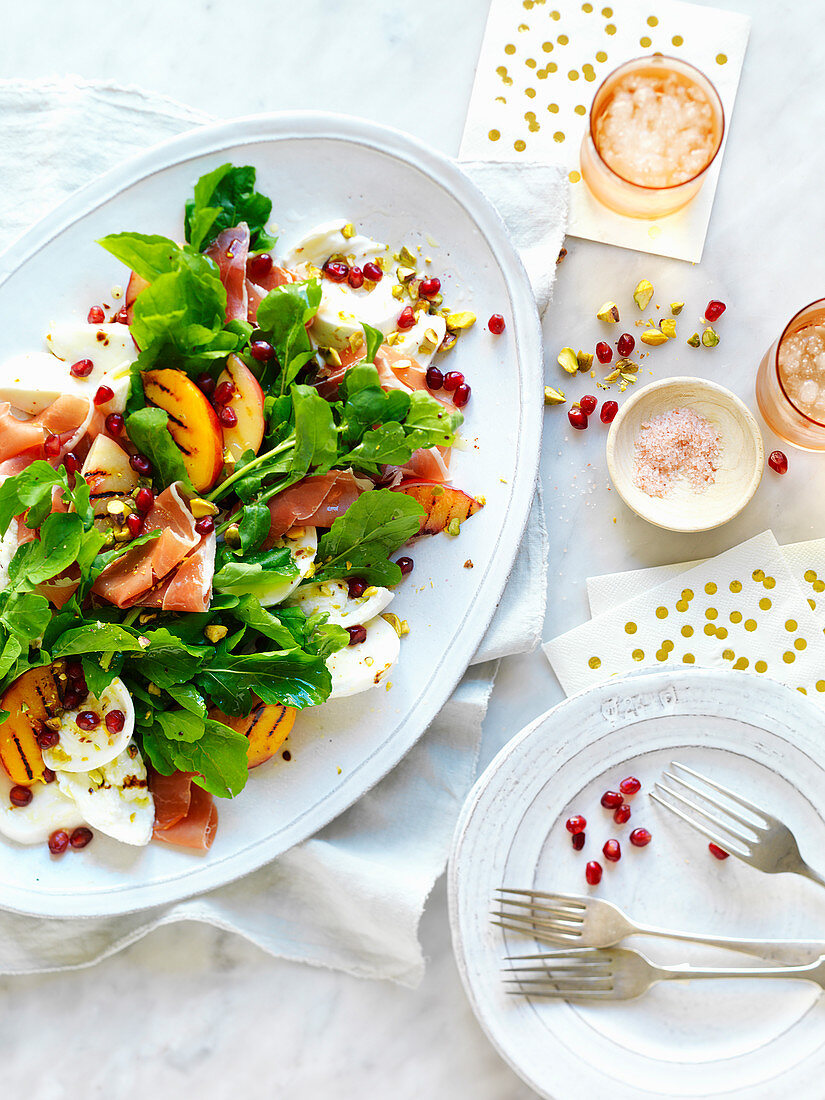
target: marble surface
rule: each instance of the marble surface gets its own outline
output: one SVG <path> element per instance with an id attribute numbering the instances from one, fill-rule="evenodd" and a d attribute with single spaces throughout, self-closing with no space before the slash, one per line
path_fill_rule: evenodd
<path id="1" fill-rule="evenodd" d="M 182 1091 L 215 1100 L 237 1091 L 247 1097 L 307 1100 L 360 1098 L 522 1100 L 532 1095 L 490 1048 L 468 1009 L 451 956 L 443 882 L 429 900 L 421 931 L 430 969 L 420 989 L 411 991 L 272 960 L 240 940 L 197 926 L 167 928 L 92 971 L 0 981 L 6 1009 L 0 1036 L 4 1091 L 40 1100 L 181 1095 Z M 486 12 L 486 0 L 421 0 L 417 3 L 304 0 L 208 0 L 132 6 L 127 19 L 100 0 L 76 0 L 72 5 L 30 0 L 7 17 L 0 45 L 0 71 L 5 76 L 36 77 L 66 74 L 137 84 L 224 116 L 284 108 L 320 108 L 360 114 L 409 130 L 449 154 L 458 147 Z M 816 138 L 823 116 L 821 73 L 825 49 L 811 32 L 821 8 L 817 0 L 778 6 L 768 0 L 729 0 L 753 18 L 752 34 L 703 261 L 696 266 L 572 240 L 545 323 L 548 382 L 560 384 L 555 356 L 561 345 L 591 346 L 599 335 L 594 309 L 608 298 L 626 302 L 639 277 L 652 279 L 660 301 L 685 300 L 679 334 L 688 334 L 710 296 L 724 299 L 729 309 L 717 326 L 722 341 L 716 349 L 689 349 L 680 339 L 650 355 L 656 376 L 692 372 L 727 383 L 754 408 L 753 379 L 759 357 L 798 306 L 823 295 L 820 222 L 825 150 Z M 586 433 L 571 432 L 562 409 L 547 412 L 543 467 L 552 548 L 545 638 L 568 629 L 588 617 L 584 578 L 590 574 L 707 556 L 771 526 L 781 542 L 821 536 L 825 530 L 825 495 L 814 490 L 824 459 L 792 450 L 786 478 L 768 472 L 751 505 L 733 524 L 701 536 L 684 536 L 654 530 L 629 512 L 610 489 L 604 466 L 604 430 L 595 422 Z M 485 725 L 482 765 L 523 725 L 562 697 L 544 656 L 538 653 L 504 661 Z M 565 387 L 575 398 L 591 389 L 582 377 Z M 237 61 L 249 36 L 256 45 L 248 62 Z M 50 1072 L 39 1072 L 46 1049 Z M 765 429 L 766 450 L 777 445 Z"/>

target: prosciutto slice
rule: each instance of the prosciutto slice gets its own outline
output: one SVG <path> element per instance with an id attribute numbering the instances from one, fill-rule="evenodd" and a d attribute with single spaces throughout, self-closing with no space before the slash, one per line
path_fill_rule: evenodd
<path id="1" fill-rule="evenodd" d="M 343 515 L 346 510 L 370 484 L 366 481 L 357 479 L 351 471 L 332 471 L 323 475 L 311 475 L 269 500 L 271 519 L 270 531 L 263 545 L 267 550 L 293 526 L 304 524 L 328 529 L 339 515 Z"/>
<path id="2" fill-rule="evenodd" d="M 167 830 L 177 824 L 188 814 L 191 800 L 192 774 L 178 771 L 169 776 L 165 776 L 154 769 L 150 764 L 147 769 L 149 776 L 149 788 L 153 797 L 155 808 L 155 817 L 154 828 L 155 832 Z"/>
<path id="3" fill-rule="evenodd" d="M 171 844 L 193 849 L 206 850 L 211 847 L 218 826 L 218 812 L 211 794 L 192 782 L 192 777 L 186 773 L 176 773 L 177 776 L 185 776 L 189 787 L 189 802 L 185 815 L 165 827 L 160 827 L 157 823 L 157 801 L 156 805 L 156 823 L 153 833 L 153 838 Z"/>
<path id="4" fill-rule="evenodd" d="M 248 300 L 246 266 L 250 240 L 250 234 L 247 224 L 243 222 L 238 226 L 222 231 L 204 254 L 210 258 L 218 265 L 221 281 L 227 293 L 226 321 L 247 319 L 248 309 Z"/>
<path id="5" fill-rule="evenodd" d="M 248 305 L 247 310 L 247 318 L 251 323 L 255 323 L 257 319 L 257 309 L 263 299 L 271 290 L 283 285 L 296 281 L 296 275 L 274 263 L 268 275 L 255 281 L 247 277 L 246 284 Z"/>
<path id="6" fill-rule="evenodd" d="M 31 419 L 21 421 L 11 413 L 11 405 L 7 402 L 0 402 L 0 463 L 24 454 L 29 455 L 31 459 L 44 457 L 43 444 L 49 435 L 59 436 L 62 451 L 78 440 L 85 430 L 94 407 L 87 397 L 67 394 L 60 396 L 48 407 Z"/>

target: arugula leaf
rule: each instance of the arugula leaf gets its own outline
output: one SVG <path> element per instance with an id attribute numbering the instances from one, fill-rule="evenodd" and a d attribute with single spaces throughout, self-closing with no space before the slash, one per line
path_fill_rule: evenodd
<path id="1" fill-rule="evenodd" d="M 119 661 L 113 662 L 104 669 L 98 660 L 83 657 L 82 664 L 85 678 L 91 694 L 99 698 L 101 693 L 115 679 L 119 672 Z"/>
<path id="2" fill-rule="evenodd" d="M 247 714 L 251 710 L 256 694 L 266 703 L 281 703 L 301 708 L 323 702 L 329 695 L 331 688 L 330 674 L 322 658 L 298 649 L 287 651 L 270 651 L 246 654 L 231 653 L 232 640 L 228 638 L 217 647 L 211 659 L 195 677 L 195 684 L 210 696 L 219 708 L 229 715 Z"/>
<path id="3" fill-rule="evenodd" d="M 379 330 L 363 322 L 362 327 L 364 332 L 366 344 L 366 348 L 365 363 L 373 363 L 377 351 L 384 341 L 384 334 Z"/>
<path id="4" fill-rule="evenodd" d="M 305 327 L 316 314 L 320 305 L 322 294 L 321 285 L 317 279 L 311 279 L 304 282 L 285 284 L 270 291 L 258 306 L 257 315 L 257 324 L 274 348 L 281 373 L 277 381 L 277 391 L 284 394 L 301 369 L 314 355 L 314 349 Z M 269 377 L 260 379 L 264 390 L 273 390 Z"/>
<path id="5" fill-rule="evenodd" d="M 246 505 L 243 509 L 239 525 L 239 534 L 242 550 L 244 554 L 256 551 L 266 538 L 269 533 L 271 525 L 271 513 L 266 504 L 258 504 L 252 503 Z"/>
<path id="6" fill-rule="evenodd" d="M 452 445 L 455 433 L 463 422 L 463 415 L 457 410 L 451 412 L 429 394 L 419 391 L 412 394 L 410 408 L 405 420 L 405 428 L 415 430 L 418 434 L 417 439 L 429 438 L 432 442 L 426 443 L 419 442 L 419 446 Z M 449 442 L 445 443 L 446 438 Z"/>
<path id="7" fill-rule="evenodd" d="M 6 478 L 0 486 L 0 535 L 5 534 L 13 518 L 27 510 L 34 508 L 45 503 L 46 509 L 42 519 L 51 510 L 52 489 L 62 484 L 59 473 L 44 460 L 35 460 L 20 473 Z"/>
<path id="8" fill-rule="evenodd" d="M 182 482 L 187 490 L 194 492 L 186 471 L 182 455 L 168 430 L 168 412 L 157 407 L 145 407 L 131 414 L 127 419 L 126 426 L 129 438 L 141 453 L 145 454 L 152 463 L 155 474 L 165 488 L 172 483 L 178 481 Z"/>
<path id="9" fill-rule="evenodd" d="M 259 632 L 283 650 L 288 650 L 296 647 L 307 648 L 303 643 L 305 638 L 296 639 L 295 634 L 281 621 L 282 613 L 285 609 L 279 606 L 277 615 L 261 606 L 260 602 L 251 595 L 245 595 L 239 601 L 238 605 L 231 612 L 234 618 Z"/>
<path id="10" fill-rule="evenodd" d="M 0 623 L 10 636 L 16 637 L 23 646 L 34 643 L 42 637 L 51 620 L 52 614 L 48 600 L 39 593 L 9 593 L 0 616 Z"/>
<path id="11" fill-rule="evenodd" d="M 250 554 L 241 559 L 229 560 L 213 576 L 213 585 L 215 589 L 240 595 L 253 595 L 263 602 L 271 593 L 272 589 L 280 586 L 297 576 L 298 571 L 288 547 L 279 547 L 269 550 Z"/>
<path id="12" fill-rule="evenodd" d="M 312 467 L 319 473 L 326 473 L 336 461 L 338 456 L 337 433 L 331 405 L 312 386 L 294 385 L 291 392 L 293 404 L 295 428 L 295 444 L 290 473 L 294 481 L 301 480 Z"/>
<path id="13" fill-rule="evenodd" d="M 182 708 L 194 714 L 205 717 L 207 712 L 207 707 L 203 695 L 191 684 L 185 683 L 166 686 L 166 691 Z"/>
<path id="14" fill-rule="evenodd" d="M 143 747 L 155 767 L 164 774 L 170 774 L 176 769 L 197 773 L 195 783 L 219 797 L 234 797 L 244 788 L 248 777 L 247 750 L 248 743 L 245 736 L 216 720 L 204 718 L 185 709 L 166 712 L 155 711 L 153 726 L 142 730 Z"/>
<path id="15" fill-rule="evenodd" d="M 185 237 L 192 246 L 202 251 L 224 230 L 246 221 L 250 231 L 252 251 L 260 251 L 273 247 L 278 240 L 266 233 L 266 223 L 271 213 L 272 202 L 269 198 L 253 190 L 256 179 L 256 170 L 250 166 L 237 167 L 227 163 L 202 176 L 195 185 L 193 198 L 185 203 Z"/>
<path id="16" fill-rule="evenodd" d="M 20 656 L 23 651 L 23 647 L 17 637 L 10 635 L 5 642 L 0 657 L 0 678 L 5 678 Z"/>
<path id="17" fill-rule="evenodd" d="M 373 584 L 391 587 L 401 580 L 401 571 L 395 563 L 388 560 L 390 555 L 420 530 L 420 520 L 425 514 L 424 509 L 412 497 L 386 489 L 370 491 L 362 494 L 320 539 L 316 560 L 317 567 L 313 579 L 313 584 L 319 580 L 358 576 Z"/>
<path id="18" fill-rule="evenodd" d="M 130 659 L 130 670 L 141 674 L 151 683 L 168 690 L 171 686 L 188 683 L 205 658 L 212 651 L 210 646 L 188 644 L 164 626 L 143 632 L 144 645 L 140 649 L 140 655 Z"/>
<path id="19" fill-rule="evenodd" d="M 142 652 L 143 648 L 136 637 L 126 629 L 116 624 L 96 621 L 86 623 L 76 628 L 67 630 L 56 639 L 52 646 L 52 658 L 95 653 Z"/>
<path id="20" fill-rule="evenodd" d="M 83 539 L 83 520 L 75 513 L 53 513 L 48 516 L 40 528 L 40 538 L 19 547 L 11 561 L 8 572 L 9 584 L 12 589 L 31 588 L 56 576 L 77 560 Z"/>
<path id="21" fill-rule="evenodd" d="M 135 232 L 120 232 L 100 239 L 96 242 L 145 280 L 150 283 L 163 274 L 175 270 L 180 247 L 177 243 L 165 237 L 157 235 L 148 235 Z"/>
<path id="22" fill-rule="evenodd" d="M 277 615 L 283 626 L 289 630 L 298 645 L 309 652 L 326 657 L 349 644 L 350 636 L 346 629 L 336 624 L 328 623 L 326 613 L 315 613 L 307 617 L 298 606 L 279 606 Z"/>

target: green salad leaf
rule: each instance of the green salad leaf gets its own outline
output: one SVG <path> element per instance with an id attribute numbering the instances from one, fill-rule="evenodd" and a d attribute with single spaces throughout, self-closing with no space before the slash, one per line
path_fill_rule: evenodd
<path id="1" fill-rule="evenodd" d="M 278 240 L 266 232 L 266 225 L 271 213 L 272 204 L 269 198 L 255 191 L 256 171 L 253 166 L 237 166 L 227 163 L 200 177 L 195 186 L 193 198 L 187 201 L 185 207 L 185 238 L 196 249 L 204 251 L 223 230 L 246 222 L 250 231 L 251 251 L 262 251 L 274 247 Z"/>
<path id="2" fill-rule="evenodd" d="M 131 414 L 126 421 L 126 427 L 129 438 L 141 453 L 147 456 L 153 465 L 154 473 L 164 488 L 176 481 L 182 482 L 187 491 L 195 492 L 188 477 L 181 452 L 175 443 L 168 429 L 168 414 L 165 410 L 152 406 L 147 406 Z"/>
<path id="3" fill-rule="evenodd" d="M 420 530 L 420 519 L 426 514 L 421 505 L 411 497 L 385 489 L 371 491 L 361 494 L 342 516 L 338 517 L 319 542 L 313 584 L 319 580 L 358 576 L 373 584 L 391 587 L 401 580 L 401 571 L 395 563 L 388 560 L 389 556 Z"/>
<path id="4" fill-rule="evenodd" d="M 270 291 L 257 308 L 257 324 L 265 338 L 274 347 L 277 362 L 266 364 L 269 369 L 260 379 L 265 390 L 285 394 L 301 369 L 314 357 L 315 351 L 306 329 L 307 324 L 314 318 L 320 305 L 322 293 L 321 286 L 317 278 L 302 282 L 285 284 Z M 274 374 L 275 369 L 280 371 L 276 378 Z"/>

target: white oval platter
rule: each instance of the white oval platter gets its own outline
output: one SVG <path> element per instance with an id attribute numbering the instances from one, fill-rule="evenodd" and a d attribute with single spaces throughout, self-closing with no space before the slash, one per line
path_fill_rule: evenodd
<path id="1" fill-rule="evenodd" d="M 528 936 L 504 931 L 488 920 L 495 889 L 501 886 L 589 894 L 615 902 L 635 920 L 683 931 L 760 938 L 821 938 L 825 922 L 825 890 L 794 875 L 764 875 L 733 858 L 717 862 L 702 837 L 645 795 L 673 759 L 715 779 L 788 822 L 811 864 L 825 872 L 825 714 L 801 694 L 755 674 L 708 670 L 645 673 L 609 682 L 571 698 L 534 721 L 503 748 L 471 791 L 456 830 L 449 872 L 450 910 L 454 949 L 466 991 L 482 1028 L 509 1064 L 540 1096 L 563 1100 L 608 1096 L 613 1100 L 670 1097 L 752 1100 L 783 1096 L 819 1100 L 825 1071 L 825 1000 L 815 986 L 803 982 L 701 981 L 659 984 L 638 1000 L 589 1006 L 506 995 L 501 974 L 505 956 L 553 950 Z M 747 956 L 639 936 L 626 942 L 662 964 L 748 965 Z M 630 774 L 639 777 L 644 787 L 632 800 L 631 821 L 620 827 L 600 804 L 600 796 Z M 588 819 L 584 851 L 574 852 L 563 822 L 575 812 Z M 623 857 L 612 866 L 602 858 L 601 847 L 610 836 L 621 840 Z M 630 830 L 645 825 L 654 836 L 648 847 L 637 850 L 626 841 Z M 587 887 L 584 864 L 594 858 L 605 868 L 599 888 Z"/>
<path id="2" fill-rule="evenodd" d="M 220 804 L 220 827 L 212 849 L 204 856 L 158 844 L 136 850 L 99 836 L 80 858 L 52 860 L 45 850 L 0 843 L 0 906 L 34 914 L 69 917 L 116 914 L 168 902 L 226 883 L 256 868 L 306 838 L 347 808 L 388 772 L 416 742 L 450 694 L 482 640 L 511 570 L 531 505 L 540 453 L 542 401 L 542 352 L 538 317 L 527 276 L 496 211 L 451 161 L 409 137 L 369 122 L 325 114 L 299 113 L 248 118 L 199 129 L 157 147 L 110 172 L 69 199 L 0 257 L 0 357 L 39 347 L 51 321 L 79 319 L 127 273 L 94 242 L 105 234 L 130 229 L 180 238 L 184 203 L 198 177 L 225 161 L 256 166 L 259 190 L 271 196 L 282 251 L 321 221 L 343 216 L 377 239 L 399 246 L 422 244 L 453 308 L 473 308 L 480 321 L 451 354 L 450 369 L 463 370 L 474 390 L 464 421 L 468 448 L 455 454 L 454 483 L 487 499 L 486 507 L 464 526 L 460 537 L 435 536 L 414 546 L 415 571 L 401 586 L 391 609 L 411 623 L 391 685 L 301 714 L 290 737 L 291 762 L 278 759 L 255 770 L 240 798 Z M 506 333 L 497 339 L 487 331 L 485 321 L 495 311 L 505 315 Z"/>

